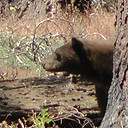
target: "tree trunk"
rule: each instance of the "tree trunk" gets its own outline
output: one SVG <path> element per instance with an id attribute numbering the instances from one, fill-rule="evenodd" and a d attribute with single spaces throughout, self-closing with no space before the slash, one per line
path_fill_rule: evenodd
<path id="1" fill-rule="evenodd" d="M 101 124 L 100 128 L 111 128 L 109 127 L 116 128 L 128 128 L 128 0 L 115 0 L 116 6 L 116 20 L 115 24 L 116 30 L 115 42 L 114 46 L 115 46 L 113 61 L 113 77 L 110 89 L 109 91 L 108 102 L 106 113 Z"/>

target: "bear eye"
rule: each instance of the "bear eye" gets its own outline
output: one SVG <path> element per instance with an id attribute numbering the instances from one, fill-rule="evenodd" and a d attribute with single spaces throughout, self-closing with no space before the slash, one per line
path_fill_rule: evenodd
<path id="1" fill-rule="evenodd" d="M 59 61 L 61 61 L 61 55 L 56 53 L 57 59 Z"/>

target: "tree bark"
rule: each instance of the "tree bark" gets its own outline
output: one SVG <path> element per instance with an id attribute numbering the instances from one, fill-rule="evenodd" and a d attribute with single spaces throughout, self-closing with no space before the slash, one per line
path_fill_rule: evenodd
<path id="1" fill-rule="evenodd" d="M 115 0 L 116 6 L 116 19 L 115 23 L 116 31 L 115 42 L 114 46 L 115 46 L 114 52 L 113 63 L 113 77 L 110 89 L 109 90 L 108 103 L 106 111 L 106 113 L 101 124 L 100 128 L 111 128 L 109 127 L 116 128 L 128 128 L 128 0 Z"/>

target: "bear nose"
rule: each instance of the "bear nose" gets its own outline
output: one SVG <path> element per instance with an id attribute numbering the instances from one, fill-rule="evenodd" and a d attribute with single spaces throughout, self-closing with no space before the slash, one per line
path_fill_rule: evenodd
<path id="1" fill-rule="evenodd" d="M 45 64 L 43 63 L 41 64 L 44 69 L 45 65 Z"/>
<path id="2" fill-rule="evenodd" d="M 46 65 L 44 58 L 41 62 L 42 67 L 45 68 L 45 63 Z"/>

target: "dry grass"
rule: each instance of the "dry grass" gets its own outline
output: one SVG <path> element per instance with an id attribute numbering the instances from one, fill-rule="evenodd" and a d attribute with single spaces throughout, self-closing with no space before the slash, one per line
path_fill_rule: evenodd
<path id="1" fill-rule="evenodd" d="M 39 34 L 42 33 L 44 34 L 50 31 L 54 32 L 52 33 L 60 32 L 64 33 L 68 35 L 71 35 L 72 31 L 70 30 L 73 28 L 74 32 L 74 33 L 78 34 L 78 32 L 85 34 L 90 33 L 100 33 L 106 37 L 108 38 L 113 36 L 115 31 L 114 30 L 114 21 L 115 17 L 114 14 L 106 12 L 94 12 L 94 13 L 86 15 L 78 13 L 68 14 L 70 15 L 59 13 L 53 16 L 55 18 L 51 21 L 53 22 L 48 21 L 42 24 L 37 30 Z M 23 18 L 18 20 L 17 20 L 11 16 L 6 19 L 1 19 L 0 24 L 0 29 L 8 28 L 9 31 L 13 30 L 17 33 L 26 36 L 24 35 L 32 34 L 34 30 L 36 25 L 40 23 L 41 21 L 46 20 L 42 17 L 37 17 L 36 20 L 28 19 L 27 20 Z M 69 24 L 70 22 L 71 26 Z M 72 26 L 72 28 L 70 27 Z"/>
<path id="2" fill-rule="evenodd" d="M 95 38 L 100 38 L 99 34 L 102 34 L 104 37 L 109 38 L 113 37 L 115 33 L 114 24 L 114 18 L 115 20 L 114 14 L 105 12 L 94 12 L 94 13 L 87 15 L 82 15 L 78 13 L 68 14 L 69 15 L 65 14 L 59 13 L 53 16 L 53 17 L 41 24 L 40 25 L 41 21 L 45 20 L 47 20 L 42 17 L 37 17 L 36 20 L 25 20 L 24 18 L 17 20 L 12 16 L 9 17 L 5 19 L 1 19 L 0 22 L 0 30 L 3 30 L 7 32 L 12 32 L 18 34 L 22 36 L 33 36 L 34 30 L 36 25 L 40 24 L 36 31 L 37 36 L 38 35 L 42 35 L 44 34 L 49 33 L 52 35 L 59 33 L 57 34 L 62 34 L 66 35 L 66 39 L 70 40 L 69 39 L 72 37 L 70 36 L 79 35 L 85 34 L 83 35 L 90 34 L 92 35 L 88 36 L 90 39 Z M 18 71 L 17 78 L 30 77 L 37 76 L 37 73 L 34 74 L 34 70 L 29 70 L 31 69 L 25 70 L 17 69 Z M 1 72 L 4 72 L 4 69 L 8 69 L 6 68 L 0 67 Z M 11 72 L 11 68 L 9 66 L 10 70 Z"/>

